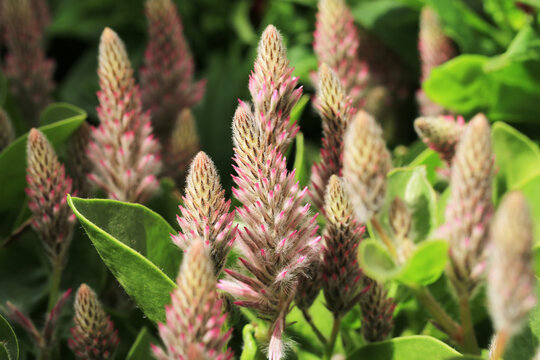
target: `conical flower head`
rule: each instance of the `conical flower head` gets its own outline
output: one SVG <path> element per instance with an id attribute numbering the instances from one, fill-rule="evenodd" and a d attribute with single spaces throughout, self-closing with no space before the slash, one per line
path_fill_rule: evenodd
<path id="1" fill-rule="evenodd" d="M 487 230 L 492 214 L 492 182 L 494 174 L 494 157 L 491 142 L 490 127 L 485 115 L 479 114 L 468 123 L 458 144 L 452 166 L 450 185 L 451 191 L 449 200 L 446 210 L 446 223 L 444 229 L 449 240 L 450 256 L 450 277 L 459 293 L 465 294 L 472 292 L 485 268 L 485 251 L 487 240 Z"/>
<path id="2" fill-rule="evenodd" d="M 9 80 L 10 87 L 21 112 L 30 125 L 37 125 L 41 111 L 51 102 L 51 95 L 54 88 L 53 78 L 54 62 L 46 57 L 43 45 L 44 28 L 46 24 L 47 7 L 44 0 L 5 0 L 0 3 L 0 11 L 3 30 L 3 39 L 7 49 L 7 53 L 3 69 L 6 76 Z"/>
<path id="3" fill-rule="evenodd" d="M 364 111 L 360 111 L 352 121 L 345 135 L 343 175 L 346 181 L 345 183 L 351 203 L 355 210 L 357 220 L 362 223 L 369 221 L 373 215 L 379 211 L 384 202 L 386 191 L 386 176 L 391 168 L 391 158 L 382 136 L 382 130 L 374 118 Z"/>
<path id="4" fill-rule="evenodd" d="M 321 159 L 320 163 L 313 165 L 311 179 L 311 193 L 314 204 L 320 209 L 324 209 L 324 198 L 327 184 L 330 177 L 334 174 L 340 176 L 342 168 L 343 139 L 345 131 L 351 119 L 353 110 L 350 104 L 350 100 L 347 96 L 343 87 L 336 73 L 327 65 L 324 63 L 320 65 L 319 74 L 319 81 L 317 97 L 317 109 L 322 119 L 323 136 L 322 140 Z"/>
<path id="5" fill-rule="evenodd" d="M 333 313 L 335 317 L 340 317 L 346 314 L 351 308 L 357 304 L 363 293 L 363 277 L 357 261 L 357 251 L 364 229 L 355 221 L 353 208 L 349 202 L 341 179 L 334 174 L 330 179 L 327 189 L 325 201 L 327 224 L 324 233 L 325 246 L 323 252 L 323 288 L 327 306 Z"/>
<path id="6" fill-rule="evenodd" d="M 119 342 L 117 331 L 114 328 L 114 324 L 106 314 L 94 291 L 87 284 L 82 284 L 78 289 L 74 306 L 75 312 L 74 322 L 75 326 L 71 330 L 72 338 L 68 340 L 68 345 L 78 359 L 93 360 L 111 359 Z"/>
<path id="7" fill-rule="evenodd" d="M 141 71 L 141 83 L 142 101 L 144 109 L 151 110 L 152 116 L 152 123 L 156 134 L 164 143 L 168 142 L 178 114 L 184 109 L 192 107 L 200 101 L 203 96 L 205 88 L 205 80 L 195 82 L 193 78 L 194 64 L 188 45 L 184 37 L 182 25 L 180 18 L 172 0 L 147 0 L 145 5 L 148 24 L 148 42 L 145 52 L 144 61 Z"/>
<path id="8" fill-rule="evenodd" d="M 392 299 L 387 297 L 387 291 L 382 284 L 365 276 L 365 285 L 367 290 L 361 300 L 360 305 L 363 317 L 362 326 L 362 332 L 366 341 L 373 342 L 385 340 L 390 334 L 393 328 L 393 313 L 395 308 L 395 304 Z"/>
<path id="9" fill-rule="evenodd" d="M 307 189 L 300 190 L 294 174 L 287 171 L 285 157 L 275 149 L 269 150 L 268 144 L 263 141 L 264 137 L 258 122 L 246 104 L 241 103 L 237 109 L 233 122 L 233 132 L 235 148 L 235 170 L 237 175 L 233 177 L 237 187 L 232 190 L 238 200 L 242 201 L 243 207 L 237 209 L 237 214 L 245 226 L 239 231 L 236 243 L 242 255 L 240 260 L 246 270 L 246 274 L 226 269 L 229 279 L 220 281 L 218 287 L 241 299 L 235 303 L 241 306 L 254 308 L 260 317 L 271 322 L 270 332 L 269 359 L 280 359 L 283 355 L 284 349 L 282 337 L 285 326 L 285 318 L 290 309 L 301 276 L 305 274 L 310 264 L 318 255 L 320 247 L 317 233 L 316 216 L 309 215 L 309 205 L 302 205 Z"/>
<path id="10" fill-rule="evenodd" d="M 101 122 L 100 126 L 92 130 L 92 141 L 87 152 L 94 165 L 94 172 L 90 175 L 90 179 L 106 191 L 110 198 L 122 201 L 135 202 L 145 202 L 155 191 L 159 186 L 156 176 L 159 172 L 161 165 L 159 154 L 159 146 L 152 134 L 152 128 L 148 114 L 142 112 L 140 94 L 135 82 L 131 65 L 124 45 L 116 33 L 107 27 L 102 34 L 99 48 L 98 71 L 101 91 L 98 92 L 99 106 L 97 110 Z"/>
<path id="11" fill-rule="evenodd" d="M 32 129 L 29 134 L 27 145 L 27 164 L 26 177 L 27 185 L 26 192 L 29 200 L 28 205 L 33 214 L 32 226 L 40 236 L 48 256 L 51 261 L 63 260 L 70 243 L 73 226 L 75 218 L 66 201 L 66 195 L 71 193 L 72 185 L 71 179 L 65 175 L 64 167 L 59 161 L 51 145 L 43 133 L 36 129 Z"/>
<path id="12" fill-rule="evenodd" d="M 91 136 L 91 127 L 87 122 L 83 122 L 79 128 L 71 137 L 69 144 L 68 155 L 69 153 L 68 162 L 68 169 L 73 177 L 74 181 L 74 187 L 78 192 L 79 196 L 87 197 L 91 191 L 92 185 L 88 177 L 93 169 L 93 165 L 88 156 L 87 151 Z"/>
<path id="13" fill-rule="evenodd" d="M 418 117 L 413 124 L 418 135 L 427 146 L 440 154 L 441 158 L 450 166 L 455 153 L 456 146 L 463 131 L 464 123 L 463 117 L 458 116 L 455 120 L 453 116 L 446 115 L 446 116 L 441 115 L 439 116 Z"/>
<path id="14" fill-rule="evenodd" d="M 178 287 L 171 294 L 172 304 L 166 307 L 166 324 L 159 324 L 159 332 L 165 346 L 164 350 L 156 346 L 152 346 L 154 355 L 159 360 L 187 360 L 196 359 L 207 360 L 214 359 L 219 360 L 232 359 L 232 352 L 228 349 L 224 350 L 231 335 L 231 330 L 224 333 L 222 331 L 227 315 L 222 313 L 222 303 L 216 291 L 216 279 L 214 275 L 214 267 L 208 250 L 200 238 L 193 241 L 183 261 L 177 281 Z"/>
<path id="15" fill-rule="evenodd" d="M 284 153 L 287 146 L 299 130 L 296 124 L 290 124 L 290 112 L 302 95 L 302 88 L 296 88 L 298 79 L 292 76 L 293 69 L 289 67 L 286 49 L 279 31 L 273 25 L 269 25 L 262 34 L 258 48 L 258 54 L 249 81 L 249 89 L 253 100 L 255 120 L 259 122 L 266 143 L 277 147 L 280 152 Z"/>
<path id="16" fill-rule="evenodd" d="M 354 24 L 354 19 L 344 0 L 319 0 L 316 26 L 314 34 L 314 40 L 313 47 L 320 64 L 325 63 L 336 72 L 344 87 L 346 93 L 351 97 L 353 106 L 357 108 L 362 106 L 363 104 L 368 78 L 368 69 L 366 64 L 360 60 L 357 53 L 360 44 L 360 40 L 358 32 Z"/>
<path id="17" fill-rule="evenodd" d="M 0 152 L 10 144 L 15 138 L 15 132 L 9 116 L 1 107 L 0 110 Z"/>
<path id="18" fill-rule="evenodd" d="M 236 231 L 232 226 L 234 218 L 234 212 L 229 213 L 230 201 L 226 201 L 217 170 L 213 162 L 202 150 L 197 155 L 192 162 L 183 199 L 184 205 L 179 207 L 183 216 L 178 218 L 178 222 L 183 231 L 177 235 L 172 237 L 173 241 L 181 248 L 186 251 L 193 241 L 203 239 L 206 246 L 210 247 L 216 278 L 221 273 L 229 252 L 234 242 Z"/>
<path id="19" fill-rule="evenodd" d="M 408 238 L 411 230 L 412 220 L 411 214 L 407 205 L 402 199 L 396 196 L 390 205 L 389 218 L 390 225 L 397 250 L 398 261 L 403 264 L 411 256 L 414 249 L 414 245 Z"/>
<path id="20" fill-rule="evenodd" d="M 533 264 L 533 256 L 532 249 L 534 237 L 533 228 L 533 222 L 529 208 L 523 195 L 518 192 L 510 192 L 503 199 L 491 225 L 491 248 L 488 266 L 488 299 L 490 311 L 496 331 L 505 331 L 511 337 L 519 331 L 527 318 L 529 312 L 535 305 L 537 300 L 534 291 L 536 282 Z"/>

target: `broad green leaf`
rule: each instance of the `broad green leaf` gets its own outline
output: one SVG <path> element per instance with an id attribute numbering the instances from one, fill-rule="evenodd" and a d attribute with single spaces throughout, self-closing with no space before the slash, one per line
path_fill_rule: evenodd
<path id="1" fill-rule="evenodd" d="M 295 173 L 295 177 L 297 181 L 299 181 L 301 187 L 305 187 L 309 182 L 309 172 L 308 165 L 305 158 L 304 139 L 302 132 L 299 132 L 296 137 L 296 152 L 294 164 Z"/>
<path id="2" fill-rule="evenodd" d="M 532 60 L 540 60 L 540 37 L 537 31 L 529 25 L 525 26 L 520 26 L 521 29 L 512 41 L 505 53 L 502 54 L 493 58 L 487 63 L 485 68 L 487 71 L 491 71 L 499 69 L 511 64 L 513 62 L 518 62 Z M 518 10 L 516 6 L 510 1 L 506 0 L 502 0 L 508 3 L 522 15 L 526 15 L 522 11 Z M 491 2 L 498 2 L 499 0 L 488 0 Z"/>
<path id="3" fill-rule="evenodd" d="M 387 191 L 385 204 L 381 210 L 380 220 L 385 227 L 390 231 L 389 218 L 389 211 L 390 205 L 395 197 L 398 197 L 405 201 L 411 213 L 412 219 L 411 231 L 409 235 L 410 239 L 416 243 L 426 239 L 435 228 L 437 222 L 436 213 L 436 194 L 433 189 L 426 176 L 426 169 L 422 167 L 409 167 L 407 168 L 398 168 L 393 170 L 388 174 Z"/>
<path id="4" fill-rule="evenodd" d="M 146 327 L 143 327 L 137 336 L 134 342 L 127 355 L 126 360 L 146 360 L 151 358 L 151 349 L 150 344 L 158 344 L 158 341 L 150 333 Z"/>
<path id="5" fill-rule="evenodd" d="M 428 285 L 436 281 L 442 274 L 445 268 L 448 257 L 448 243 L 443 240 L 432 240 L 423 242 L 416 248 L 411 257 L 407 262 L 401 271 L 399 276 L 397 279 L 401 282 L 406 284 L 423 285 L 423 286 Z"/>
<path id="6" fill-rule="evenodd" d="M 21 206 L 24 202 L 25 196 L 24 189 L 26 185 L 25 177 L 26 173 L 26 146 L 28 133 L 17 139 L 0 153 L 0 218 L 8 219 L 7 223 L 17 225 L 15 221 L 21 211 Z M 82 110 L 78 114 L 70 117 L 39 128 L 44 133 L 55 148 L 58 149 L 80 125 L 86 119 L 86 115 Z M 0 228 L 0 237 L 7 235 L 14 229 L 10 227 L 8 228 Z M 20 224 L 25 219 L 19 219 Z"/>
<path id="7" fill-rule="evenodd" d="M 84 116 L 86 119 L 86 113 L 81 109 L 69 103 L 60 102 L 58 103 L 54 103 L 48 106 L 44 109 L 40 115 L 39 122 L 41 126 L 49 125 L 62 120 L 71 118 Z"/>
<path id="8" fill-rule="evenodd" d="M 496 122 L 492 128 L 493 149 L 495 154 L 495 160 L 498 170 L 496 177 L 498 194 L 501 195 L 508 190 L 515 189 L 522 185 L 535 176 L 540 174 L 540 150 L 537 145 L 521 133 L 509 125 L 502 122 Z"/>
<path id="9" fill-rule="evenodd" d="M 99 254 L 112 273 L 149 319 L 155 322 L 165 320 L 165 305 L 170 303 L 170 294 L 176 285 L 172 280 L 153 263 L 139 252 L 147 253 L 150 257 L 149 249 L 154 245 L 161 248 L 165 255 L 170 255 L 169 251 L 162 241 L 162 237 L 169 227 L 161 218 L 141 205 L 135 204 L 125 204 L 117 201 L 73 198 L 68 195 L 68 203 L 84 228 Z M 159 224 L 160 219 L 166 225 Z M 168 233 L 165 239 L 169 240 Z M 151 252 L 155 254 L 153 248 Z"/>
<path id="10" fill-rule="evenodd" d="M 426 336 L 407 336 L 392 339 L 387 341 L 380 342 L 366 345 L 353 353 L 346 358 L 349 360 L 365 359 L 374 360 L 445 360 L 450 357 L 460 356 L 460 354 L 449 346 L 442 342 L 434 338 Z"/>
<path id="11" fill-rule="evenodd" d="M 530 209 L 532 214 L 535 233 L 535 243 L 540 243 L 540 179 L 540 175 L 537 175 L 517 188 L 520 190 L 526 198 Z"/>
<path id="12" fill-rule="evenodd" d="M 421 166 L 425 166 L 426 172 L 426 176 L 430 184 L 433 185 L 437 182 L 438 176 L 436 170 L 442 168 L 446 166 L 442 160 L 437 152 L 431 149 L 426 149 L 418 155 L 408 166 L 414 167 Z"/>
<path id="13" fill-rule="evenodd" d="M 19 350 L 18 341 L 14 332 L 10 325 L 5 318 L 0 315 L 0 359 L 17 360 L 19 356 Z M 2 347 L 4 351 L 4 354 L 2 354 Z"/>

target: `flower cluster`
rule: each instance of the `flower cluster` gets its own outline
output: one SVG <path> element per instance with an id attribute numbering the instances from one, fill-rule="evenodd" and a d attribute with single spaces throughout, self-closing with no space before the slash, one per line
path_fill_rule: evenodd
<path id="1" fill-rule="evenodd" d="M 454 117 L 449 115 L 440 115 L 438 116 L 430 116 L 417 118 L 414 123 L 414 127 L 421 140 L 430 148 L 437 152 L 446 163 L 450 166 L 454 157 L 457 144 L 463 131 L 465 122 L 462 116 L 457 116 L 454 120 Z"/>

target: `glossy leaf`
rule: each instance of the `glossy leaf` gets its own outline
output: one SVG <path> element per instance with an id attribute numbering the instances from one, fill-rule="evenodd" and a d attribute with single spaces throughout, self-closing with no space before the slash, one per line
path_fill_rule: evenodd
<path id="1" fill-rule="evenodd" d="M 13 330 L 10 325 L 5 318 L 0 315 L 0 359 L 4 358 L 1 356 L 6 356 L 6 360 L 17 360 L 19 357 L 19 347 L 17 338 Z M 2 350 L 4 350 L 4 354 L 2 354 Z"/>
<path id="2" fill-rule="evenodd" d="M 149 319 L 155 322 L 165 320 L 165 305 L 170 303 L 170 294 L 176 285 L 157 265 L 146 258 L 143 254 L 151 255 L 155 250 L 147 251 L 154 246 L 161 248 L 164 255 L 174 257 L 164 244 L 164 232 L 168 231 L 169 227 L 158 215 L 138 204 L 127 204 L 111 200 L 85 199 L 73 198 L 68 195 L 68 203 L 84 228 L 102 259 L 126 291 Z M 170 240 L 167 233 L 166 241 Z"/>
<path id="3" fill-rule="evenodd" d="M 450 357 L 461 355 L 449 346 L 442 342 L 434 338 L 426 336 L 407 336 L 392 339 L 387 341 L 380 342 L 366 345 L 353 353 L 346 358 L 349 360 L 363 359 L 378 360 L 445 360 Z"/>
<path id="4" fill-rule="evenodd" d="M 145 360 L 151 358 L 151 349 L 150 344 L 158 344 L 158 341 L 150 333 L 146 327 L 143 327 L 137 336 L 134 342 L 127 355 L 126 360 Z"/>
<path id="5" fill-rule="evenodd" d="M 62 120 L 80 116 L 84 115 L 86 118 L 86 113 L 78 107 L 68 103 L 60 102 L 58 103 L 54 103 L 48 106 L 44 109 L 40 115 L 39 124 L 42 126 L 52 124 Z"/>

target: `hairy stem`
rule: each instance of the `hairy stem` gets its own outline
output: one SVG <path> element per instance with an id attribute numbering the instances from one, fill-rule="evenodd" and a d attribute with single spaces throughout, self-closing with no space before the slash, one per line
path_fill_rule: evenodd
<path id="1" fill-rule="evenodd" d="M 326 345 L 325 349 L 324 358 L 326 360 L 330 360 L 332 356 L 336 341 L 339 330 L 340 329 L 341 317 L 334 317 L 334 321 L 332 330 L 329 341 Z"/>
<path id="2" fill-rule="evenodd" d="M 504 330 L 499 330 L 501 331 L 498 331 L 494 338 L 490 353 L 490 360 L 499 360 L 504 354 L 505 349 L 508 342 L 509 336 L 508 332 Z"/>
<path id="3" fill-rule="evenodd" d="M 370 219 L 371 223 L 381 238 L 383 242 L 388 249 L 391 255 L 394 259 L 397 259 L 397 252 L 393 243 L 384 229 L 377 219 L 374 215 L 371 220 Z"/>
<path id="4" fill-rule="evenodd" d="M 58 256 L 53 262 L 53 266 L 51 278 L 51 286 L 49 294 L 48 311 L 51 311 L 55 305 L 58 298 L 60 285 L 63 266 L 62 258 L 61 260 Z"/>
<path id="5" fill-rule="evenodd" d="M 465 353 L 474 354 L 480 354 L 480 349 L 479 349 L 474 331 L 470 308 L 469 297 L 468 293 L 463 293 L 459 295 L 459 302 L 461 323 L 463 334 L 463 349 Z"/>
<path id="6" fill-rule="evenodd" d="M 319 330 L 313 321 L 313 320 L 307 309 L 301 309 L 302 313 L 304 317 L 307 322 L 311 327 L 313 331 L 321 343 L 325 346 L 327 345 L 327 340 L 325 337 Z"/>

